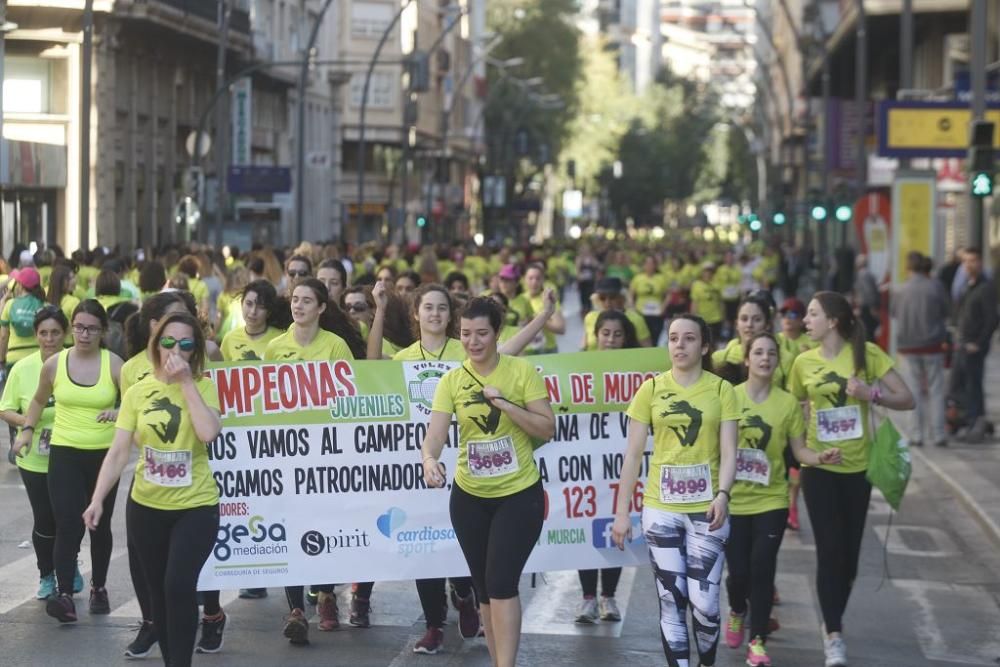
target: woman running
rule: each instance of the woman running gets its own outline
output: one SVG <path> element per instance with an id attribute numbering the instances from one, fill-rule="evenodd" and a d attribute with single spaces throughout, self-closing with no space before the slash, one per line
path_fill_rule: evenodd
<path id="1" fill-rule="evenodd" d="M 40 275 L 33 266 L 11 271 L 9 286 L 11 290 L 4 303 L 0 317 L 0 362 L 4 367 L 5 375 L 9 373 L 13 364 L 37 351 L 38 345 L 34 336 L 33 324 L 35 315 L 45 304 L 45 295 L 40 283 Z"/>
<path id="2" fill-rule="evenodd" d="M 61 310 L 67 322 L 71 319 L 73 312 L 81 300 L 74 295 L 77 281 L 75 267 L 67 262 L 61 262 L 54 266 L 50 275 L 48 290 L 46 297 L 48 302 Z M 72 334 L 67 326 L 65 344 L 69 348 L 73 343 Z"/>
<path id="3" fill-rule="evenodd" d="M 620 550 L 631 537 L 630 502 L 637 482 L 649 431 L 653 434 L 653 452 L 643 500 L 642 529 L 649 549 L 660 605 L 660 632 L 669 667 L 689 667 L 687 608 L 690 603 L 698 654 L 702 665 L 714 665 L 720 630 L 719 594 L 724 560 L 724 545 L 729 535 L 728 506 L 734 481 L 739 414 L 732 385 L 709 372 L 712 340 L 709 327 L 701 317 L 684 313 L 673 319 L 668 330 L 668 347 L 673 368 L 643 383 L 626 412 L 631 419 L 612 536 Z"/>
<path id="4" fill-rule="evenodd" d="M 867 342 L 864 325 L 854 314 L 848 300 L 837 292 L 817 292 L 809 303 L 804 321 L 810 338 L 819 343 L 819 347 L 799 355 L 793 365 L 789 380 L 789 391 L 800 401 L 807 402 L 808 447 L 818 453 L 835 446 L 842 451 L 843 465 L 835 467 L 823 466 L 802 468 L 801 481 L 816 544 L 817 562 L 816 586 L 824 620 L 824 647 L 827 667 L 844 667 L 847 663 L 846 646 L 842 636 L 842 620 L 856 575 L 871 489 L 865 475 L 872 436 L 868 416 L 870 405 L 881 405 L 892 410 L 911 410 L 914 405 L 913 396 L 893 366 L 891 358 L 875 345 Z"/>
<path id="5" fill-rule="evenodd" d="M 58 406 L 52 430 L 49 457 L 48 488 L 56 523 L 54 555 L 58 594 L 48 599 L 45 612 L 63 623 L 76 622 L 77 616 L 73 595 L 73 579 L 79 550 L 85 528 L 82 517 L 97 482 L 98 474 L 114 435 L 115 406 L 119 397 L 118 383 L 123 360 L 101 347 L 101 338 L 108 325 L 107 314 L 97 301 L 88 298 L 77 306 L 72 319 L 74 346 L 48 358 L 42 366 L 36 393 L 27 410 L 22 429 L 15 443 L 17 449 L 23 448 L 31 442 L 45 407 L 53 397 Z M 89 608 L 91 614 L 109 614 L 111 610 L 105 585 L 113 546 L 111 522 L 117 488 L 116 484 L 106 493 L 103 519 L 90 527 L 92 574 Z"/>
<path id="6" fill-rule="evenodd" d="M 54 550 L 56 526 L 48 489 L 48 473 L 51 436 L 55 413 L 55 403 L 50 397 L 31 435 L 30 445 L 15 449 L 16 463 L 31 506 L 33 518 L 32 542 L 40 575 L 37 599 L 45 600 L 55 594 Z M 25 425 L 26 412 L 37 390 L 40 372 L 45 361 L 61 350 L 69 326 L 67 318 L 58 307 L 49 305 L 36 312 L 34 327 L 39 350 L 16 363 L 6 381 L 0 401 L 0 418 L 12 427 L 20 428 Z M 83 591 L 84 582 L 77 566 L 74 576 L 73 593 Z"/>
<path id="7" fill-rule="evenodd" d="M 668 293 L 668 284 L 663 274 L 659 272 L 659 265 L 656 257 L 651 255 L 645 258 L 643 264 L 643 272 L 633 277 L 629 285 L 629 289 L 632 300 L 636 308 L 642 315 L 650 332 L 651 345 L 656 346 L 662 334 L 665 322 L 664 318 L 666 301 Z"/>
<path id="8" fill-rule="evenodd" d="M 493 663 L 499 667 L 514 667 L 520 639 L 521 615 L 518 584 L 523 568 L 540 534 L 543 522 L 544 502 L 541 482 L 532 451 L 554 436 L 555 420 L 542 379 L 529 361 L 498 352 L 497 336 L 502 324 L 501 310 L 489 298 L 475 298 L 470 301 L 461 315 L 460 334 L 467 361 L 442 376 L 435 393 L 430 423 L 422 447 L 424 476 L 429 486 L 442 487 L 445 483 L 445 470 L 438 460 L 448 435 L 452 414 L 457 416 L 459 428 L 459 451 L 450 503 L 452 524 L 470 570 L 479 601 L 487 643 Z M 484 466 L 485 457 L 503 464 Z"/>
<path id="9" fill-rule="evenodd" d="M 597 619 L 614 622 L 621 621 L 621 614 L 615 597 L 622 570 L 620 566 L 600 569 L 579 570 L 578 574 L 583 592 L 583 600 L 575 620 L 579 624 L 593 624 Z M 607 310 L 600 313 L 595 324 L 595 333 L 598 343 L 598 350 L 634 349 L 640 347 L 633 324 L 623 312 L 615 310 Z M 601 595 L 598 601 L 598 577 L 601 584 Z"/>
<path id="10" fill-rule="evenodd" d="M 113 444 L 103 464 L 91 502 L 82 515 L 91 531 L 99 525 L 106 510 L 106 496 L 113 495 L 134 443 L 141 450 L 126 510 L 127 527 L 137 547 L 140 565 L 152 602 L 153 618 L 164 663 L 173 667 L 190 667 L 198 624 L 197 607 L 197 579 L 217 537 L 219 523 L 218 490 L 210 469 L 206 444 L 212 442 L 221 431 L 218 391 L 212 381 L 202 376 L 205 360 L 205 341 L 200 322 L 187 312 L 170 313 L 159 322 L 148 348 L 154 372 L 126 392 L 119 412 Z"/>
<path id="11" fill-rule="evenodd" d="M 805 425 L 795 397 L 774 385 L 773 377 L 779 366 L 779 346 L 771 333 L 759 332 L 746 341 L 745 365 L 749 374 L 748 380 L 735 388 L 737 408 L 740 414 L 736 480 L 730 506 L 730 535 L 726 547 L 728 574 L 726 582 L 730 611 L 726 629 L 726 644 L 733 649 L 743 645 L 748 604 L 750 612 L 750 638 L 746 661 L 752 667 L 772 665 L 766 649 L 773 598 L 777 559 L 788 514 L 789 501 L 785 468 L 785 451 L 789 446 L 796 460 L 807 465 L 837 465 L 840 461 L 840 450 L 833 447 L 818 454 L 805 446 Z"/>

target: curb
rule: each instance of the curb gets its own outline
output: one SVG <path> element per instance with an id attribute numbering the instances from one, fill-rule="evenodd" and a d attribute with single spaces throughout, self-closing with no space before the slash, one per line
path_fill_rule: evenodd
<path id="1" fill-rule="evenodd" d="M 922 452 L 915 448 L 910 448 L 911 455 L 918 459 L 947 484 L 954 494 L 984 531 L 996 547 L 1000 548 L 1000 526 L 985 512 L 980 504 L 950 475 L 942 469 L 939 465 L 932 461 Z"/>

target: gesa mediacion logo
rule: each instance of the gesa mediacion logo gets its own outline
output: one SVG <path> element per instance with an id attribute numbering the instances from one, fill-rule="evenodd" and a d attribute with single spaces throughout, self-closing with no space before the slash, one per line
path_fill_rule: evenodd
<path id="1" fill-rule="evenodd" d="M 316 556 L 326 553 L 332 553 L 339 550 L 364 548 L 369 547 L 371 543 L 368 533 L 359 529 L 346 532 L 341 528 L 336 534 L 326 535 L 316 530 L 310 530 L 304 533 L 300 540 L 300 545 L 305 555 Z"/>
<path id="2" fill-rule="evenodd" d="M 435 390 L 442 376 L 457 365 L 453 362 L 445 362 L 434 360 L 404 364 L 404 379 L 407 385 L 407 392 L 411 406 L 426 416 L 430 416 Z"/>
<path id="3" fill-rule="evenodd" d="M 378 517 L 376 523 L 378 531 L 384 536 L 397 544 L 397 552 L 404 557 L 421 554 L 434 553 L 438 544 L 442 542 L 454 542 L 456 538 L 454 530 L 450 527 L 446 528 L 436 528 L 432 526 L 426 525 L 416 529 L 402 530 L 408 517 L 402 509 L 395 507 L 391 507 L 383 514 Z"/>
<path id="4" fill-rule="evenodd" d="M 278 555 L 287 554 L 286 529 L 282 522 L 269 523 L 260 514 L 249 518 L 246 524 L 236 523 L 228 523 L 220 524 L 214 549 L 215 558 L 219 561 L 228 561 L 232 556 L 242 557 L 262 555 Z"/>

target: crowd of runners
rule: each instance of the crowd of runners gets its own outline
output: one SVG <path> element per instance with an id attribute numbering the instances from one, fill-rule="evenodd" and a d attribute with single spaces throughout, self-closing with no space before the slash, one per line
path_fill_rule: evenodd
<path id="1" fill-rule="evenodd" d="M 45 611 L 61 623 L 76 622 L 85 582 L 76 567 L 82 537 L 89 530 L 92 567 L 88 606 L 91 615 L 111 612 L 107 582 L 118 480 L 136 446 L 140 449 L 125 511 L 130 572 L 143 623 L 124 655 L 142 659 L 158 644 L 166 665 L 190 665 L 193 653 L 222 651 L 227 618 L 218 591 L 196 593 L 197 577 L 217 538 L 219 497 L 205 446 L 221 432 L 218 395 L 203 371 L 213 360 L 437 360 L 461 362 L 439 381 L 421 454 L 428 485 L 452 484 L 449 514 L 471 576 L 415 581 L 428 629 L 412 650 L 433 655 L 442 648 L 448 601 L 457 609 L 462 637 L 484 636 L 494 665 L 514 666 L 520 641 L 519 580 L 543 524 L 542 484 L 532 451 L 554 435 L 555 421 L 545 386 L 526 354 L 664 346 L 664 372 L 643 384 L 627 409 L 630 422 L 612 538 L 623 548 L 633 529 L 629 508 L 644 452 L 653 442 L 641 521 L 660 604 L 659 629 L 668 666 L 714 665 L 720 637 L 752 666 L 771 665 L 766 639 L 781 626 L 772 614 L 778 553 L 785 529 L 798 530 L 800 486 L 816 543 L 816 579 L 827 667 L 847 666 L 843 621 L 855 576 L 872 486 L 866 481 L 872 405 L 903 412 L 914 407 L 914 395 L 866 329 L 869 312 L 843 293 L 808 290 L 807 260 L 788 249 L 757 242 L 738 247 L 679 234 L 666 240 L 585 240 L 526 248 L 444 245 L 407 248 L 304 243 L 294 249 L 185 247 L 125 254 L 99 249 L 64 257 L 56 248 L 11 256 L 0 314 L 0 359 L 6 373 L 0 416 L 12 429 L 11 461 L 19 467 L 34 519 L 32 536 Z M 329 632 L 342 624 L 334 583 L 318 582 L 313 587 L 288 587 L 284 636 L 293 646 L 309 642 L 310 627 Z M 621 621 L 615 592 L 621 568 L 580 571 L 579 624 Z M 369 628 L 374 583 L 354 582 L 345 623 Z M 561 300 L 578 294 L 584 334 L 579 344 L 558 341 L 567 328 Z M 475 424 L 471 393 L 481 394 L 500 421 L 486 442 Z M 438 462 L 453 418 L 459 423 L 459 458 L 454 472 Z M 483 476 L 472 463 L 485 446 L 502 453 L 503 467 Z M 172 433 L 142 407 L 153 404 L 173 412 Z M 245 589 L 243 598 L 264 598 L 266 589 Z M 721 586 L 726 585 L 730 609 L 720 609 Z"/>

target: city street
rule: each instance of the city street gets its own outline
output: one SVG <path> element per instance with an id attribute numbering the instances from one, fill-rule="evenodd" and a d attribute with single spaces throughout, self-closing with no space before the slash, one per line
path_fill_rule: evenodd
<path id="1" fill-rule="evenodd" d="M 915 455 L 914 473 L 902 511 L 890 519 L 888 505 L 878 496 L 872 501 L 860 570 L 844 629 L 852 665 L 906 667 L 917 665 L 996 665 L 1000 657 L 1000 534 L 995 530 L 1000 521 L 1000 446 L 990 444 L 921 451 Z M 445 651 L 437 656 L 414 655 L 411 648 L 423 632 L 420 608 L 412 581 L 376 584 L 371 629 L 350 628 L 346 623 L 350 587 L 339 587 L 342 628 L 321 634 L 313 623 L 309 648 L 292 647 L 281 637 L 282 617 L 287 611 L 281 590 L 260 601 L 238 600 L 234 590 L 222 594 L 229 620 L 221 654 L 195 657 L 196 665 L 314 665 L 349 664 L 364 667 L 445 665 L 484 666 L 490 664 L 484 640 L 462 641 L 453 610 L 445 634 Z M 83 595 L 79 623 L 61 628 L 33 598 L 38 575 L 29 545 L 31 515 L 15 469 L 5 465 L 0 476 L 0 501 L 5 509 L 0 535 L 0 624 L 3 665 L 104 665 L 125 663 L 121 652 L 134 635 L 139 610 L 131 592 L 124 543 L 124 497 L 132 472 L 122 480 L 114 525 L 116 543 L 109 580 L 112 614 L 106 617 L 89 616 Z M 650 570 L 645 567 L 626 571 L 618 591 L 624 622 L 579 627 L 573 621 L 580 594 L 576 572 L 553 572 L 521 580 L 525 631 L 518 665 L 663 665 Z M 801 534 L 787 532 L 780 557 L 778 584 L 782 602 L 774 611 L 782 626 L 768 644 L 775 665 L 821 665 L 823 660 L 819 612 L 813 587 L 814 555 L 812 534 L 804 517 Z M 743 665 L 746 651 L 722 647 L 716 664 L 722 667 Z M 573 349 L 580 337 L 579 318 L 571 312 L 563 349 Z M 83 571 L 90 569 L 86 541 L 81 556 Z M 1000 400 L 993 401 L 993 415 L 1000 415 Z M 992 363 L 993 376 L 1000 373 L 1000 363 Z M 956 493 L 956 482 L 966 494 Z"/>

